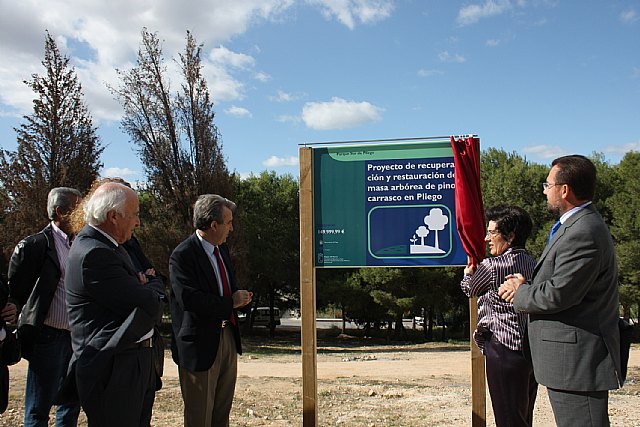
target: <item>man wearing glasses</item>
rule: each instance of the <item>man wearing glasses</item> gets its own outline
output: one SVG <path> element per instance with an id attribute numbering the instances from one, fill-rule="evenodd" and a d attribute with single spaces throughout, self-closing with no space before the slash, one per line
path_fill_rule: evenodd
<path id="1" fill-rule="evenodd" d="M 515 310 L 529 313 L 528 335 L 536 381 L 546 386 L 557 426 L 608 426 L 608 390 L 616 389 L 622 385 L 618 323 L 618 279 L 613 242 L 608 228 L 592 203 L 596 181 L 596 168 L 585 156 L 571 155 L 554 160 L 543 189 L 546 196 L 549 210 L 559 218 L 553 228 L 547 245 L 538 261 L 531 280 L 527 281 L 519 274 L 507 276 L 498 293 L 504 300 L 513 302 Z"/>

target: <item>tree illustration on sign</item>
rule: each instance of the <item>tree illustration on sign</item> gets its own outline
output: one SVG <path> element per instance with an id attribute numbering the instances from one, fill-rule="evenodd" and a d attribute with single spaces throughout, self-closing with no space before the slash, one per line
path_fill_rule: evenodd
<path id="1" fill-rule="evenodd" d="M 424 241 L 425 237 L 429 234 L 429 229 L 426 228 L 428 227 L 423 226 L 419 226 L 416 230 L 415 232 L 417 236 L 421 238 L 421 244 L 423 247 L 425 243 Z"/>
<path id="2" fill-rule="evenodd" d="M 425 225 L 419 225 L 415 230 L 413 236 L 408 240 L 412 243 L 409 246 L 409 250 L 410 254 L 419 255 L 431 254 L 434 255 L 446 254 L 439 246 L 438 233 L 436 232 L 443 230 L 449 221 L 448 217 L 443 214 L 442 209 L 438 208 L 433 208 L 429 210 L 428 215 L 424 216 L 423 221 Z M 429 235 L 431 231 L 435 231 L 435 245 L 431 246 L 427 244 L 426 239 Z"/>
<path id="3" fill-rule="evenodd" d="M 443 214 L 442 210 L 439 208 L 434 208 L 430 210 L 428 215 L 424 217 L 424 223 L 428 226 L 429 230 L 435 231 L 435 248 L 439 249 L 438 231 L 442 231 L 445 227 L 446 224 L 448 224 L 449 220 L 447 216 Z"/>

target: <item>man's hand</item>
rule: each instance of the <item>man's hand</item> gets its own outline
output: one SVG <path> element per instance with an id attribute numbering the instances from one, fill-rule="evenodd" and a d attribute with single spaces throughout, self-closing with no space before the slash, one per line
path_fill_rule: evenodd
<path id="1" fill-rule="evenodd" d="M 244 290 L 238 290 L 233 293 L 232 297 L 233 301 L 233 308 L 237 308 L 244 307 L 252 301 L 253 292 L 248 291 Z"/>
<path id="2" fill-rule="evenodd" d="M 0 312 L 0 317 L 7 323 L 15 323 L 17 320 L 17 309 L 16 305 L 10 302 L 8 302 L 2 309 Z"/>
<path id="3" fill-rule="evenodd" d="M 505 282 L 500 286 L 498 290 L 498 294 L 501 298 L 507 302 L 512 303 L 516 293 L 518 289 L 526 280 L 522 274 L 518 273 L 517 274 L 507 275 L 505 278 Z"/>
<path id="4" fill-rule="evenodd" d="M 148 283 L 149 280 L 148 279 L 145 274 L 146 273 L 140 272 L 137 273 L 137 274 L 139 282 L 143 285 Z"/>

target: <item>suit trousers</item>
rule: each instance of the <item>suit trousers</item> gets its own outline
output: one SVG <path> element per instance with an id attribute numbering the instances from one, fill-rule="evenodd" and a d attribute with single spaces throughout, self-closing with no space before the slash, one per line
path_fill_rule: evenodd
<path id="1" fill-rule="evenodd" d="M 535 379 L 531 362 L 526 359 L 522 351 L 515 351 L 508 348 L 499 342 L 493 334 L 486 334 L 491 336 L 485 342 L 485 348 L 487 380 L 495 419 L 497 427 L 528 427 L 532 425 L 533 419 L 533 411 L 536 398 L 538 385 Z"/>
<path id="2" fill-rule="evenodd" d="M 195 372 L 179 367 L 179 377 L 184 405 L 184 427 L 229 427 L 229 417 L 232 405 L 237 375 L 237 352 L 232 329 L 233 326 L 228 326 L 222 329 L 217 353 L 213 365 L 207 371 Z"/>
<path id="3" fill-rule="evenodd" d="M 559 390 L 547 388 L 549 398 L 553 411 L 557 427 L 608 427 L 610 424 L 608 416 L 608 391 L 585 391 L 587 392 Z"/>
<path id="4" fill-rule="evenodd" d="M 116 426 L 125 427 L 149 427 L 151 420 L 151 409 L 155 393 L 155 368 L 153 362 L 152 348 L 132 348 L 118 353 L 114 355 L 110 372 L 105 372 L 103 384 L 87 385 L 82 386 L 78 384 L 79 393 L 83 408 L 87 416 L 89 427 L 112 427 Z"/>

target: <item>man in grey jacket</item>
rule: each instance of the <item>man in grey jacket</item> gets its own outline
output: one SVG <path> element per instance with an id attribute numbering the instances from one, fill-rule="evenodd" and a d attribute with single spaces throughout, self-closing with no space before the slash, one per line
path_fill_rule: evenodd
<path id="1" fill-rule="evenodd" d="M 529 313 L 528 335 L 536 381 L 546 386 L 557 426 L 608 426 L 608 391 L 621 386 L 618 320 L 618 279 L 613 241 L 607 227 L 592 202 L 595 190 L 596 170 L 592 162 L 583 156 L 571 155 L 555 159 L 543 188 L 547 198 L 549 211 L 560 217 L 535 268 L 531 281 L 527 283 L 520 274 L 508 276 L 498 292 L 502 298 L 513 302 L 516 310 Z"/>

